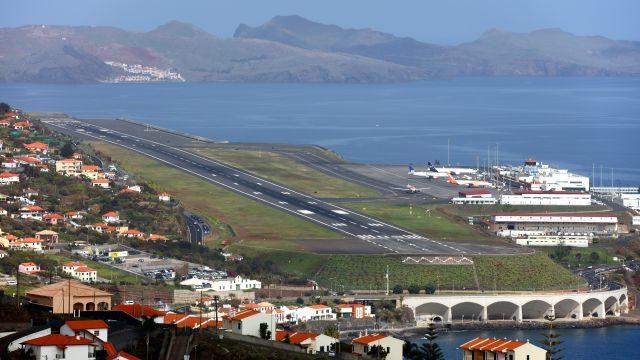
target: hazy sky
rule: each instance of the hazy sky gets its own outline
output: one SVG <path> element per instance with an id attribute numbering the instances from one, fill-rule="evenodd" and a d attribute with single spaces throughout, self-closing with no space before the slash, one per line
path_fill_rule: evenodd
<path id="1" fill-rule="evenodd" d="M 218 36 L 231 36 L 239 23 L 258 25 L 277 15 L 297 14 L 315 21 L 334 24 L 351 28 L 371 28 L 434 43 L 451 44 L 473 40 L 489 28 L 523 32 L 542 28 L 557 27 L 579 35 L 601 35 L 616 39 L 640 40 L 640 0 L 388 0 L 160 0 L 2 0 L 3 6 L 2 27 L 11 27 L 30 24 L 95 25 L 110 25 L 136 31 L 147 31 L 171 20 L 178 20 L 190 22 Z"/>

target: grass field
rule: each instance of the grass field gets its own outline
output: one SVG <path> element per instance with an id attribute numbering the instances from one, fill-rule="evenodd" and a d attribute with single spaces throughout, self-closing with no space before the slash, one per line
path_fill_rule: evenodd
<path id="1" fill-rule="evenodd" d="M 114 283 L 118 283 L 122 281 L 132 284 L 136 284 L 140 283 L 139 277 L 126 271 L 120 270 L 101 263 L 85 259 L 78 260 L 84 263 L 89 267 L 97 270 L 97 277 L 110 280 Z M 44 254 L 43 257 L 56 261 L 59 267 L 66 263 L 75 260 L 70 256 L 59 254 Z"/>
<path id="2" fill-rule="evenodd" d="M 602 248 L 579 248 L 573 247 L 569 249 L 569 253 L 562 261 L 568 264 L 572 267 L 578 267 L 579 264 L 582 267 L 598 264 L 611 264 L 615 263 L 609 250 Z M 545 247 L 543 248 L 536 249 L 547 254 L 552 254 L 556 251 L 556 247 Z M 597 258 L 593 259 L 592 257 L 592 253 L 597 253 Z"/>
<path id="3" fill-rule="evenodd" d="M 311 195 L 323 198 L 352 198 L 381 196 L 381 194 L 375 190 L 328 175 L 280 154 L 272 152 L 249 150 L 219 149 L 195 149 L 195 151 L 213 159 L 238 167 L 262 177 Z"/>
<path id="4" fill-rule="evenodd" d="M 605 205 L 579 206 L 522 206 L 502 205 L 498 204 L 494 205 L 460 205 L 446 204 L 439 206 L 442 211 L 462 217 L 473 216 L 488 216 L 492 213 L 499 212 L 542 212 L 546 213 L 579 212 L 593 212 L 610 211 Z"/>
<path id="5" fill-rule="evenodd" d="M 363 203 L 351 203 L 344 205 L 353 209 L 398 225 L 435 239 L 446 240 L 446 239 L 459 240 L 488 239 L 487 235 L 476 230 L 461 220 L 456 218 L 452 215 L 443 213 L 440 209 L 440 205 L 419 205 L 397 204 Z"/>
<path id="6" fill-rule="evenodd" d="M 109 155 L 127 171 L 153 185 L 159 190 L 168 192 L 181 201 L 184 207 L 205 217 L 216 230 L 215 238 L 207 244 L 218 245 L 219 241 L 231 238 L 242 239 L 246 242 L 255 242 L 257 246 L 282 249 L 298 249 L 295 243 L 287 240 L 308 239 L 341 238 L 341 235 L 233 193 L 198 178 L 129 150 L 101 142 L 92 142 L 93 148 Z"/>

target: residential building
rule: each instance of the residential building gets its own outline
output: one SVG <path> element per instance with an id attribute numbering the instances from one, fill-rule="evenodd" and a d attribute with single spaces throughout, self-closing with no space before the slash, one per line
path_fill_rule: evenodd
<path id="1" fill-rule="evenodd" d="M 264 312 L 275 309 L 277 307 L 276 306 L 268 302 L 261 302 L 257 304 L 255 303 L 241 304 L 239 307 L 242 309 L 250 309 L 255 311 Z"/>
<path id="2" fill-rule="evenodd" d="M 557 246 L 561 245 L 563 246 L 580 247 L 587 248 L 592 241 L 592 237 L 587 235 L 528 235 L 521 237 L 513 237 L 516 244 L 524 246 Z"/>
<path id="3" fill-rule="evenodd" d="M 46 223 L 53 225 L 55 225 L 60 224 L 64 222 L 64 217 L 61 215 L 57 213 L 48 213 L 50 214 L 45 214 L 42 216 L 42 220 Z"/>
<path id="4" fill-rule="evenodd" d="M 19 165 L 18 161 L 12 158 L 7 158 L 2 161 L 0 165 L 4 168 L 10 169 L 17 168 Z"/>
<path id="5" fill-rule="evenodd" d="M 103 223 L 96 223 L 92 225 L 88 225 L 91 229 L 100 233 L 107 232 L 111 232 L 115 230 L 115 227 L 113 227 Z"/>
<path id="6" fill-rule="evenodd" d="M 102 320 L 74 320 L 72 321 L 66 321 L 64 325 L 60 327 L 60 334 L 68 336 L 80 336 L 95 341 L 108 342 L 108 330 L 109 326 Z"/>
<path id="7" fill-rule="evenodd" d="M 19 209 L 20 217 L 24 219 L 42 220 L 43 212 L 44 214 L 44 209 L 36 205 L 28 205 L 24 206 Z"/>
<path id="8" fill-rule="evenodd" d="M 168 240 L 168 238 L 162 235 L 156 234 L 151 234 L 144 240 L 153 241 L 164 241 Z"/>
<path id="9" fill-rule="evenodd" d="M 191 315 L 185 314 L 167 313 L 165 317 L 165 324 L 175 324 L 179 328 L 204 329 L 211 327 L 215 327 L 215 318 L 212 318 L 204 316 Z M 218 322 L 218 328 L 223 328 L 223 321 L 219 319 Z"/>
<path id="10" fill-rule="evenodd" d="M 267 328 L 271 333 L 270 340 L 275 340 L 276 324 L 276 320 L 274 316 L 256 311 L 252 310 L 247 310 L 236 313 L 233 317 L 223 318 L 223 327 L 228 331 L 239 334 L 257 337 L 260 337 L 260 324 L 267 324 Z"/>
<path id="11" fill-rule="evenodd" d="M 505 194 L 501 196 L 501 204 L 510 205 L 556 205 L 579 206 L 587 206 L 591 205 L 591 195 L 588 193 L 580 191 L 538 191 L 526 190 L 524 191 L 516 191 L 512 194 Z"/>
<path id="12" fill-rule="evenodd" d="M 143 239 L 145 234 L 143 232 L 133 229 L 129 229 L 127 230 L 117 234 L 118 237 L 133 238 Z"/>
<path id="13" fill-rule="evenodd" d="M 70 159 L 57 160 L 55 164 L 56 168 L 56 172 L 69 176 L 77 176 L 81 175 L 81 171 L 82 161 L 77 159 L 70 158 Z"/>
<path id="14" fill-rule="evenodd" d="M 33 262 L 24 262 L 20 264 L 19 263 L 18 270 L 20 273 L 29 274 L 34 274 L 44 271 L 42 270 L 41 270 L 39 265 Z"/>
<path id="15" fill-rule="evenodd" d="M 58 243 L 59 235 L 57 232 L 50 230 L 44 230 L 40 231 L 35 234 L 35 238 L 44 241 L 50 247 Z"/>
<path id="16" fill-rule="evenodd" d="M 18 130 L 22 130 L 29 129 L 33 127 L 33 124 L 32 124 L 28 122 L 17 122 L 13 124 L 14 129 Z"/>
<path id="17" fill-rule="evenodd" d="M 7 210 L 3 208 L 0 208 L 0 216 L 7 216 L 8 214 Z"/>
<path id="18" fill-rule="evenodd" d="M 23 144 L 23 147 L 27 150 L 32 153 L 38 153 L 47 154 L 49 148 L 47 144 L 39 141 L 35 141 L 37 142 Z"/>
<path id="19" fill-rule="evenodd" d="M 526 342 L 514 340 L 489 338 L 476 338 L 458 347 L 463 351 L 462 358 L 464 360 L 491 359 L 508 360 L 545 360 L 547 355 L 546 350 L 532 344 L 527 341 Z"/>
<path id="20" fill-rule="evenodd" d="M 336 314 L 336 318 L 348 318 L 361 319 L 372 316 L 371 312 L 371 308 L 369 305 L 365 305 L 356 303 L 351 303 L 349 304 L 339 304 L 334 307 Z"/>
<path id="21" fill-rule="evenodd" d="M 91 186 L 94 187 L 98 187 L 107 189 L 110 188 L 111 184 L 111 181 L 107 179 L 96 179 L 91 181 Z"/>
<path id="22" fill-rule="evenodd" d="M 329 306 L 323 305 L 312 305 L 304 307 L 297 309 L 297 317 L 299 322 L 305 322 L 311 320 L 336 320 L 336 315 Z"/>
<path id="23" fill-rule="evenodd" d="M 102 218 L 103 222 L 108 224 L 119 223 L 120 221 L 119 214 L 120 213 L 116 212 L 111 211 L 113 212 L 108 212 L 102 215 Z"/>
<path id="24" fill-rule="evenodd" d="M 360 356 L 365 356 L 375 347 L 381 346 L 387 355 L 384 359 L 389 360 L 402 360 L 403 358 L 402 352 L 403 352 L 404 341 L 384 334 L 375 333 L 362 336 L 352 340 L 353 350 L 353 354 Z"/>
<path id="25" fill-rule="evenodd" d="M 167 314 L 167 312 L 157 310 L 151 307 L 146 305 L 136 304 L 121 304 L 113 306 L 112 310 L 117 311 L 122 311 L 137 319 L 141 320 L 145 317 L 153 317 L 155 322 L 160 324 L 165 323 L 165 317 Z"/>
<path id="26" fill-rule="evenodd" d="M 165 192 L 163 192 L 158 195 L 158 200 L 164 202 L 169 202 L 171 199 L 170 194 Z"/>
<path id="27" fill-rule="evenodd" d="M 63 265 L 63 272 L 83 282 L 97 282 L 97 269 L 89 268 L 86 264 L 79 262 L 71 262 Z"/>
<path id="28" fill-rule="evenodd" d="M 490 223 L 485 223 L 491 231 L 495 231 L 497 235 L 502 236 L 519 237 L 531 235 L 578 235 L 601 236 L 616 236 L 618 233 L 618 217 L 612 213 L 531 213 L 516 212 L 512 213 L 498 213 L 492 214 Z"/>
<path id="29" fill-rule="evenodd" d="M 94 180 L 104 177 L 101 173 L 101 168 L 97 166 L 93 165 L 82 165 L 81 168 L 81 175 L 92 180 Z"/>
<path id="30" fill-rule="evenodd" d="M 26 157 L 22 157 L 16 158 L 19 163 L 19 164 L 27 166 L 38 166 L 42 165 L 42 160 L 38 158 L 30 156 L 24 156 Z"/>
<path id="31" fill-rule="evenodd" d="M 243 278 L 239 275 L 232 278 L 208 280 L 204 279 L 192 278 L 182 281 L 180 285 L 191 286 L 195 289 L 205 289 L 219 292 L 241 290 L 261 289 L 261 281 Z"/>
<path id="32" fill-rule="evenodd" d="M 331 349 L 340 341 L 337 339 L 323 334 L 306 332 L 290 332 L 282 330 L 276 330 L 276 341 L 281 342 L 287 342 L 293 345 L 297 345 L 304 349 L 305 353 L 312 354 L 335 352 L 336 351 Z"/>
<path id="33" fill-rule="evenodd" d="M 45 241 L 35 238 L 27 237 L 25 238 L 21 238 L 9 244 L 9 248 L 17 250 L 26 250 L 38 252 L 42 252 L 42 243 Z"/>
<path id="34" fill-rule="evenodd" d="M 17 174 L 12 173 L 8 172 L 4 172 L 0 174 L 0 185 L 9 185 L 15 183 L 19 183 L 20 181 L 19 175 Z"/>
<path id="35" fill-rule="evenodd" d="M 75 211 L 69 211 L 71 212 L 67 212 L 64 214 L 64 218 L 68 220 L 81 220 L 85 217 L 79 212 Z"/>
<path id="36" fill-rule="evenodd" d="M 68 336 L 60 334 L 51 334 L 45 336 L 25 341 L 21 343 L 25 350 L 31 350 L 36 360 L 68 359 L 81 360 L 95 359 L 96 355 L 96 350 L 92 340 L 77 336 Z"/>
<path id="37" fill-rule="evenodd" d="M 5 251 L 0 249 L 0 259 L 4 258 L 10 255 Z"/>
<path id="38" fill-rule="evenodd" d="M 88 286 L 77 281 L 68 279 L 70 280 L 63 280 L 57 283 L 47 285 L 27 291 L 26 296 L 33 306 L 40 306 L 46 310 L 57 314 L 61 313 L 70 314 L 74 311 L 95 310 L 109 310 L 111 307 L 111 299 L 113 294 Z"/>

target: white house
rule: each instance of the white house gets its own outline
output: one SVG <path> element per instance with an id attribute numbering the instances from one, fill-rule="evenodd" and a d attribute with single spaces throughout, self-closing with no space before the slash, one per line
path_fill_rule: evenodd
<path id="1" fill-rule="evenodd" d="M 353 353 L 357 355 L 363 356 L 367 355 L 374 346 L 381 346 L 382 348 L 387 354 L 385 358 L 387 360 L 402 360 L 403 358 L 402 352 L 404 344 L 404 341 L 393 337 L 381 334 L 369 334 L 352 340 L 353 349 Z"/>
<path id="2" fill-rule="evenodd" d="M 623 203 L 623 206 L 636 210 L 640 210 L 640 193 L 634 193 L 636 194 L 631 193 L 633 194 L 621 194 L 621 198 Z"/>
<path id="3" fill-rule="evenodd" d="M 7 185 L 20 182 L 19 175 L 17 174 L 12 173 L 8 172 L 4 172 L 0 174 L 0 185 Z"/>
<path id="4" fill-rule="evenodd" d="M 68 336 L 60 334 L 51 334 L 45 336 L 25 341 L 21 343 L 25 350 L 31 350 L 36 360 L 66 359 L 83 360 L 95 359 L 96 355 L 96 349 L 91 340 L 80 336 Z"/>
<path id="5" fill-rule="evenodd" d="M 237 277 L 223 279 L 213 280 L 211 284 L 212 291 L 227 291 L 240 290 L 261 289 L 261 283 L 260 281 L 244 278 L 238 275 Z"/>
<path id="6" fill-rule="evenodd" d="M 75 320 L 73 321 L 67 321 L 60 329 L 60 334 L 70 336 L 80 336 L 91 340 L 95 342 L 108 342 L 108 325 L 102 320 Z"/>
<path id="7" fill-rule="evenodd" d="M 260 337 L 260 324 L 267 323 L 267 328 L 271 333 L 270 340 L 275 340 L 276 324 L 276 320 L 274 316 L 256 311 L 252 310 L 246 310 L 241 312 L 236 313 L 235 316 L 229 317 L 223 319 L 223 327 L 228 331 L 239 334 L 257 337 Z"/>
<path id="8" fill-rule="evenodd" d="M 120 221 L 119 214 L 118 212 L 112 211 L 113 212 L 108 212 L 102 215 L 102 221 L 108 224 L 117 223 Z"/>
<path id="9" fill-rule="evenodd" d="M 299 322 L 305 322 L 311 320 L 336 320 L 336 315 L 329 306 L 323 305 L 312 305 L 297 309 L 297 317 Z"/>
<path id="10" fill-rule="evenodd" d="M 19 263 L 18 271 L 21 273 L 28 274 L 32 274 L 37 273 L 42 271 L 39 265 L 35 263 L 31 262 L 25 262 L 20 264 Z"/>
<path id="11" fill-rule="evenodd" d="M 71 262 L 63 265 L 63 272 L 83 282 L 97 282 L 97 270 L 92 268 L 87 267 L 86 264 L 79 262 Z"/>
<path id="12" fill-rule="evenodd" d="M 170 196 L 171 195 L 165 192 L 163 192 L 158 195 L 158 200 L 164 202 L 169 202 L 171 200 Z"/>
<path id="13" fill-rule="evenodd" d="M 10 158 L 6 158 L 8 159 L 3 160 L 1 164 L 2 167 L 10 169 L 17 168 L 19 165 L 18 161 L 15 161 L 17 160 Z"/>
<path id="14" fill-rule="evenodd" d="M 111 181 L 107 179 L 96 179 L 91 181 L 91 186 L 94 187 L 98 187 L 107 189 L 110 188 Z"/>
<path id="15" fill-rule="evenodd" d="M 305 352 L 310 354 L 327 353 L 332 352 L 332 346 L 340 340 L 323 334 L 304 332 L 289 332 L 282 330 L 277 330 L 276 335 L 276 341 L 283 342 L 288 338 L 288 343 L 299 346 L 305 350 Z"/>

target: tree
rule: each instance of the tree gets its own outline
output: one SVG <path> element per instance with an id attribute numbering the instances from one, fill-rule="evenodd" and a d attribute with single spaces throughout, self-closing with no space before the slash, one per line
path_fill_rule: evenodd
<path id="1" fill-rule="evenodd" d="M 419 294 L 420 290 L 420 287 L 419 289 L 418 285 L 413 284 L 409 286 L 407 290 L 408 290 L 409 294 Z"/>
<path id="2" fill-rule="evenodd" d="M 583 254 L 579 252 L 574 255 L 577 262 L 580 263 L 581 261 L 582 255 Z"/>
<path id="3" fill-rule="evenodd" d="M 11 107 L 7 103 L 1 102 L 0 103 L 0 115 L 3 115 L 11 111 Z"/>
<path id="4" fill-rule="evenodd" d="M 375 345 L 371 347 L 367 353 L 367 355 L 376 359 L 385 359 L 387 354 L 385 348 L 380 345 Z"/>
<path id="5" fill-rule="evenodd" d="M 590 258 L 592 262 L 593 263 L 597 263 L 595 262 L 599 261 L 600 257 L 598 253 L 594 251 L 590 254 Z"/>
<path id="6" fill-rule="evenodd" d="M 400 285 L 395 285 L 392 290 L 393 294 L 402 294 L 403 292 L 403 287 Z"/>
<path id="7" fill-rule="evenodd" d="M 340 333 L 336 325 L 328 325 L 324 330 L 324 335 L 326 335 L 332 337 L 336 339 L 340 339 Z"/>
<path id="8" fill-rule="evenodd" d="M 267 340 L 269 340 L 271 337 L 271 332 L 272 331 L 268 330 L 268 324 L 266 323 L 261 323 L 259 328 L 259 332 L 260 338 Z"/>
<path id="9" fill-rule="evenodd" d="M 296 303 L 300 305 L 303 305 L 304 303 L 304 299 L 300 297 L 299 296 L 296 300 Z"/>
<path id="10" fill-rule="evenodd" d="M 409 360 L 422 360 L 423 357 L 421 352 L 417 344 L 410 341 L 405 341 L 404 345 L 403 346 L 403 357 Z"/>
<path id="11" fill-rule="evenodd" d="M 427 340 L 420 348 L 424 360 L 443 360 L 445 359 L 441 349 L 440 349 L 438 344 L 435 341 L 438 336 L 436 332 L 435 327 L 432 322 L 428 327 L 425 337 Z"/>
<path id="12" fill-rule="evenodd" d="M 66 142 L 61 148 L 60 151 L 60 155 L 65 158 L 69 158 L 72 157 L 74 152 L 75 152 L 75 148 L 73 146 L 70 142 Z"/>
<path id="13" fill-rule="evenodd" d="M 435 286 L 431 284 L 427 284 L 425 287 L 425 294 L 434 294 L 436 290 L 436 288 Z"/>
<path id="14" fill-rule="evenodd" d="M 284 338 L 283 341 L 285 343 L 290 344 L 290 337 L 288 333 L 286 333 Z"/>
<path id="15" fill-rule="evenodd" d="M 155 321 L 155 316 L 149 316 L 143 315 L 142 318 L 142 324 L 141 322 L 142 331 L 145 335 L 146 347 L 146 359 L 148 360 L 149 358 L 149 339 L 151 334 L 155 329 L 157 325 Z"/>
<path id="16" fill-rule="evenodd" d="M 544 348 L 547 352 L 546 359 L 549 360 L 560 360 L 565 357 L 558 354 L 563 350 L 558 346 L 564 342 L 559 340 L 560 334 L 554 331 L 554 327 L 553 323 L 556 317 L 547 315 L 545 318 L 549 323 L 548 328 L 548 332 L 542 333 L 543 339 L 542 343 Z"/>

